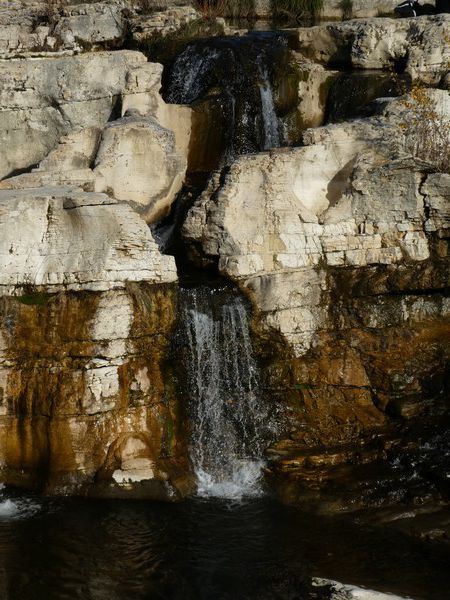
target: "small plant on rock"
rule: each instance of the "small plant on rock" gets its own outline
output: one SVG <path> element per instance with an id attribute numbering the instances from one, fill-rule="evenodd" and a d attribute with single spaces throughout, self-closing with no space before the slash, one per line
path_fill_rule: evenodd
<path id="1" fill-rule="evenodd" d="M 56 22 L 60 16 L 60 12 L 61 8 L 67 4 L 67 0 L 45 0 L 45 15 L 49 23 L 52 24 Z"/>
<path id="2" fill-rule="evenodd" d="M 197 0 L 197 7 L 204 16 L 208 18 L 213 18 L 225 16 L 238 18 L 239 17 L 249 17 L 254 15 L 254 0 Z"/>
<path id="3" fill-rule="evenodd" d="M 156 0 L 135 0 L 134 4 L 140 13 L 145 14 L 149 14 L 158 10 L 164 9 L 166 7 Z"/>
<path id="4" fill-rule="evenodd" d="M 289 18 L 294 18 L 298 20 L 317 17 L 323 9 L 324 0 L 272 0 L 272 11 L 277 17 L 285 16 Z"/>
<path id="5" fill-rule="evenodd" d="M 445 109 L 444 104 L 435 99 L 429 92 L 426 87 L 420 84 L 413 84 L 410 94 L 404 97 L 402 101 L 406 110 L 407 117 L 400 125 L 404 133 L 406 149 L 410 154 L 428 162 L 441 172 L 450 172 L 450 118 Z"/>

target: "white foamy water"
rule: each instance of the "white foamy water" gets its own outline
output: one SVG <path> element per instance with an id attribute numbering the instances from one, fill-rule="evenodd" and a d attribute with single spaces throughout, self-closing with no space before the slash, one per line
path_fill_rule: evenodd
<path id="1" fill-rule="evenodd" d="M 202 497 L 211 497 L 236 500 L 261 496 L 263 492 L 261 483 L 262 469 L 264 465 L 264 461 L 259 460 L 241 460 L 234 463 L 229 478 L 223 480 L 219 480 L 214 476 L 201 469 L 196 472 L 197 480 L 197 494 Z"/>
<path id="2" fill-rule="evenodd" d="M 15 515 L 19 512 L 19 508 L 18 504 L 9 499 L 5 500 L 0 502 L 0 518 L 10 517 Z"/>
<path id="3" fill-rule="evenodd" d="M 260 71 L 262 79 L 261 85 L 259 85 L 261 100 L 263 124 L 264 142 L 264 150 L 268 150 L 272 148 L 276 148 L 281 146 L 279 122 L 276 112 L 275 107 L 272 87 L 270 81 L 269 75 L 266 68 L 260 67 Z"/>
<path id="4" fill-rule="evenodd" d="M 5 498 L 4 494 L 1 494 L 1 490 L 5 487 L 0 483 L 0 520 L 16 519 L 21 518 L 26 518 L 35 514 L 39 511 L 41 507 L 39 503 L 29 498 L 13 498 L 15 499 Z"/>
<path id="5" fill-rule="evenodd" d="M 332 590 L 332 594 L 329 600 L 413 600 L 411 597 L 402 597 L 389 593 L 385 593 L 350 585 L 340 583 L 336 581 L 319 578 L 313 578 L 313 585 L 320 587 L 323 586 L 331 586 Z"/>
<path id="6" fill-rule="evenodd" d="M 191 103 L 198 99 L 208 88 L 208 75 L 213 68 L 215 62 L 219 56 L 219 52 L 215 49 L 207 47 L 198 48 L 192 44 L 186 48 L 176 60 L 172 72 L 171 81 L 168 89 L 167 96 L 168 101 L 172 103 L 185 104 Z"/>

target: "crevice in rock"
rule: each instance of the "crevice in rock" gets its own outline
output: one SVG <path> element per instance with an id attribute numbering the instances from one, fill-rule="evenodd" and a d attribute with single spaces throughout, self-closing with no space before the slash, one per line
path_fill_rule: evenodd
<path id="1" fill-rule="evenodd" d="M 118 96 L 113 97 L 112 102 L 112 107 L 110 115 L 108 119 L 108 122 L 112 122 L 117 120 L 121 118 L 122 114 L 123 99 L 121 94 L 116 95 Z"/>
<path id="2" fill-rule="evenodd" d="M 3 181 L 11 179 L 18 176 L 31 173 L 34 169 L 38 168 L 39 164 L 40 163 L 35 163 L 27 167 L 14 169 L 14 170 L 4 177 L 0 179 L 0 181 Z"/>

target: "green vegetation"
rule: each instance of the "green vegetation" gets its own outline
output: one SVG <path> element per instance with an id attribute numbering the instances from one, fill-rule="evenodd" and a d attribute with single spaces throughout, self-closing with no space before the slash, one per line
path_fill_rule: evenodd
<path id="1" fill-rule="evenodd" d="M 165 3 L 158 0 L 134 0 L 133 7 L 138 10 L 139 13 L 144 14 L 150 14 L 156 12 L 165 8 Z"/>
<path id="2" fill-rule="evenodd" d="M 198 9 L 206 16 L 212 18 L 220 16 L 224 16 L 236 18 L 241 17 L 249 17 L 253 16 L 255 11 L 254 0 L 197 0 Z"/>
<path id="3" fill-rule="evenodd" d="M 52 295 L 47 293 L 38 291 L 31 289 L 24 289 L 24 294 L 17 298 L 22 304 L 27 305 L 39 305 L 39 306 L 47 304 L 51 296 Z"/>
<path id="4" fill-rule="evenodd" d="M 135 44 L 135 48 L 145 54 L 150 60 L 161 63 L 164 65 L 170 64 L 184 49 L 189 43 L 195 40 L 200 39 L 223 35 L 224 32 L 222 23 L 218 23 L 213 19 L 205 18 L 201 18 L 183 25 L 180 29 L 172 34 L 164 36 L 160 34 L 155 34 L 146 39 Z"/>
<path id="5" fill-rule="evenodd" d="M 450 120 L 445 111 L 444 106 L 440 106 L 438 102 L 431 97 L 426 87 L 420 84 L 413 84 L 410 94 L 403 99 L 403 103 L 407 110 L 408 117 L 400 125 L 404 133 L 406 149 L 413 155 L 430 163 L 436 170 L 446 173 L 450 173 Z"/>
<path id="6" fill-rule="evenodd" d="M 324 0 L 272 0 L 272 11 L 275 16 L 285 16 L 298 19 L 310 17 L 315 17 L 319 15 L 323 8 Z"/>
<path id="7" fill-rule="evenodd" d="M 222 16 L 233 17 L 252 17 L 255 13 L 255 9 L 254 0 L 197 0 L 197 7 L 205 16 L 212 17 Z M 314 17 L 318 15 L 323 7 L 323 0 L 272 0 L 271 7 L 273 15 L 278 18 L 297 18 Z"/>

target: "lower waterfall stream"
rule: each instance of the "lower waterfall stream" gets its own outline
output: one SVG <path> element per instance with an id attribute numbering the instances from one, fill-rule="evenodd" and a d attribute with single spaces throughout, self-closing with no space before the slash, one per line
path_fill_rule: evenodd
<path id="1" fill-rule="evenodd" d="M 227 287 L 215 287 L 203 285 L 196 288 L 184 288 L 181 293 L 181 334 L 185 344 L 185 366 L 190 407 L 191 427 L 191 459 L 197 482 L 197 495 L 237 499 L 242 497 L 259 496 L 262 492 L 262 468 L 264 463 L 262 458 L 266 439 L 272 424 L 268 412 L 260 393 L 258 368 L 253 353 L 246 306 L 241 296 L 235 291 Z"/>

